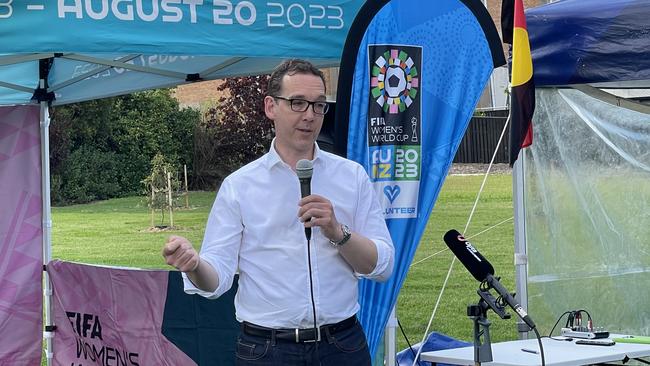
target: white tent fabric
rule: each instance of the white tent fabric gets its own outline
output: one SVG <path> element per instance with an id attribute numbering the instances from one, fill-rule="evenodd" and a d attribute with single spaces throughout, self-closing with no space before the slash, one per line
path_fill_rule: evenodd
<path id="1" fill-rule="evenodd" d="M 574 89 L 537 88 L 537 102 L 534 120 L 534 143 L 525 153 L 525 203 L 526 239 L 528 246 L 528 293 L 529 311 L 547 333 L 563 311 L 585 308 L 593 317 L 594 325 L 622 334 L 650 334 L 650 314 L 645 309 L 650 301 L 650 252 L 647 247 L 650 230 L 650 187 L 647 183 L 650 179 L 650 107 L 639 105 L 633 106 L 636 110 L 614 105 Z"/>
<path id="2" fill-rule="evenodd" d="M 626 102 L 623 96 L 647 97 L 650 86 L 649 50 L 647 32 L 650 8 L 645 0 L 595 1 L 563 0 L 528 10 L 526 14 L 532 54 L 537 106 L 533 120 L 533 146 L 522 151 L 513 168 L 513 200 L 515 219 L 515 264 L 518 298 L 542 328 L 550 328 L 564 311 L 585 308 L 591 312 L 597 324 L 617 330 L 648 335 L 647 327 L 633 321 L 634 316 L 649 317 L 642 313 L 646 302 L 638 291 L 636 280 L 643 277 L 649 263 L 645 257 L 640 228 L 648 225 L 647 214 L 639 212 L 638 205 L 648 198 L 641 185 L 635 190 L 630 190 L 631 183 L 647 174 L 648 108 Z M 577 90 L 540 89 L 540 87 L 570 86 Z M 629 297 L 635 305 L 627 305 L 627 291 L 636 292 Z M 527 332 L 529 328 L 520 326 L 520 332 Z M 607 94 L 593 87 L 612 92 Z"/>

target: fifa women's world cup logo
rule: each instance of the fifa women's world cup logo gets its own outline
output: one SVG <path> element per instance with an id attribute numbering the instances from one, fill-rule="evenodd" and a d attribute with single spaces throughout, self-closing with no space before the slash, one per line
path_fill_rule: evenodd
<path id="1" fill-rule="evenodd" d="M 383 109 L 385 113 L 395 114 L 402 112 L 412 104 L 418 93 L 418 71 L 413 60 L 406 52 L 396 49 L 391 49 L 380 56 L 374 61 L 374 65 L 372 69 L 371 86 L 371 92 L 376 101 Z"/>

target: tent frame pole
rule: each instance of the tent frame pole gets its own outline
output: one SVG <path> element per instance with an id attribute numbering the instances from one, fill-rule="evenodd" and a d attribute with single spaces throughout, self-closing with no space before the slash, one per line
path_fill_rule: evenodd
<path id="1" fill-rule="evenodd" d="M 397 353 L 396 346 L 396 329 L 398 324 L 396 314 L 396 305 L 392 308 L 384 333 L 384 366 L 395 366 L 396 354 Z"/>
<path id="2" fill-rule="evenodd" d="M 514 249 L 515 278 L 516 286 L 516 298 L 519 303 L 524 309 L 528 309 L 527 278 L 527 267 L 528 263 L 527 256 L 526 226 L 525 213 L 525 198 L 524 194 L 525 176 L 525 150 L 521 149 L 519 155 L 513 166 L 512 176 L 514 220 L 514 240 L 515 244 Z M 517 329 L 520 339 L 527 339 L 530 329 L 522 320 L 518 318 L 517 325 Z"/>
<path id="3" fill-rule="evenodd" d="M 50 279 L 45 267 L 50 261 L 52 256 L 51 249 L 51 233 L 52 229 L 51 210 L 50 183 L 49 148 L 49 129 L 50 121 L 47 101 L 40 101 L 40 108 L 41 155 L 42 219 L 42 228 L 43 234 L 42 238 L 43 254 L 43 290 L 44 312 L 44 328 L 43 337 L 46 344 L 45 353 L 48 366 L 52 366 L 53 356 L 52 337 L 53 339 L 55 329 L 52 317 L 52 287 Z M 40 83 L 41 88 L 45 88 L 45 81 L 41 78 Z"/>

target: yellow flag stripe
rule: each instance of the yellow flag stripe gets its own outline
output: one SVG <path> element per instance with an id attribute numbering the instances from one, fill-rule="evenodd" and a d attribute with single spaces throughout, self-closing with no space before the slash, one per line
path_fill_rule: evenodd
<path id="1" fill-rule="evenodd" d="M 525 83 L 532 78 L 532 62 L 527 30 L 523 28 L 515 27 L 513 35 L 513 44 L 512 51 L 513 49 L 512 64 L 512 80 L 511 85 L 514 87 Z"/>

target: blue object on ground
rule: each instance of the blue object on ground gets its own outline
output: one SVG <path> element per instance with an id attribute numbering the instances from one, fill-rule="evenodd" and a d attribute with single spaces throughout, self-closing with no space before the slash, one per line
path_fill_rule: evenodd
<path id="1" fill-rule="evenodd" d="M 434 351 L 439 350 L 470 346 L 473 344 L 452 338 L 446 335 L 435 332 L 431 332 L 428 336 L 424 343 L 422 352 Z M 413 352 L 408 348 L 405 349 L 399 352 L 396 357 L 398 366 L 412 366 L 415 352 L 416 355 L 420 347 L 421 343 L 413 345 Z M 431 366 L 432 363 L 420 360 L 417 365 L 424 366 Z M 438 363 L 437 366 L 446 366 L 447 364 Z"/>

